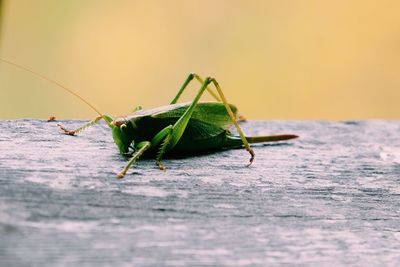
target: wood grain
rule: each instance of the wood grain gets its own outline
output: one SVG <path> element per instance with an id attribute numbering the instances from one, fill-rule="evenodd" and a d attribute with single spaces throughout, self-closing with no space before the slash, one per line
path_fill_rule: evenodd
<path id="1" fill-rule="evenodd" d="M 125 165 L 125 159 L 119 155 L 106 126 L 98 125 L 74 137 L 60 134 L 55 123 L 35 120 L 0 121 L 0 266 L 263 266 L 270 265 L 395 266 L 400 264 L 400 121 L 349 121 L 345 122 L 289 121 L 248 122 L 243 125 L 246 134 L 294 133 L 301 136 L 299 140 L 273 145 L 255 146 L 256 158 L 252 166 L 247 169 L 248 155 L 245 150 L 233 150 L 195 157 L 169 159 L 165 161 L 167 168 L 165 172 L 158 170 L 153 160 L 141 159 L 123 180 L 117 180 L 114 175 Z M 82 121 L 65 121 L 61 123 L 71 128 L 81 125 Z"/>

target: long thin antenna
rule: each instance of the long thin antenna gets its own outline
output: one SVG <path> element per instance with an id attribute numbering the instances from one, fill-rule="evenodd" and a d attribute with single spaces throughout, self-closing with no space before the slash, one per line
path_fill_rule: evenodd
<path id="1" fill-rule="evenodd" d="M 103 116 L 104 115 L 95 108 L 95 107 L 82 97 L 76 93 L 72 90 L 64 86 L 56 81 L 49 78 L 41 74 L 29 69 L 25 67 L 7 60 L 0 58 L 0 61 L 2 61 L 13 66 L 23 70 L 31 73 L 49 82 L 54 84 L 68 92 L 78 98 L 86 104 L 93 110 L 101 116 Z"/>

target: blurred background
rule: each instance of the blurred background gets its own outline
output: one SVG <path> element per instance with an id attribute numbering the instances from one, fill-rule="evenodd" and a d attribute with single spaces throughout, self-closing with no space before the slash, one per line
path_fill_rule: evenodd
<path id="1" fill-rule="evenodd" d="M 241 113 L 250 119 L 328 119 L 332 120 L 377 118 L 400 119 L 400 1 L 377 0 L 278 0 L 241 1 L 229 0 L 120 1 L 86 0 L 55 1 L 51 0 L 1 0 L 0 56 L 46 75 L 75 90 L 104 113 L 117 115 L 129 113 L 135 106 L 152 107 L 167 104 L 173 97 L 189 72 L 216 77 L 229 100 L 238 106 Z M 92 118 L 97 115 L 78 100 L 45 81 L 0 62 L 0 118 L 47 118 L 51 115 L 61 118 Z M 183 97 L 190 101 L 200 85 L 194 84 Z"/>

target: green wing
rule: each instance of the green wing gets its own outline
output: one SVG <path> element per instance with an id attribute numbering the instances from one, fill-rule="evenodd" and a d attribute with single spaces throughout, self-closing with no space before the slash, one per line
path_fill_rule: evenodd
<path id="1" fill-rule="evenodd" d="M 223 104 L 216 102 L 200 102 L 196 107 L 191 118 L 191 121 L 196 121 L 207 124 L 211 126 L 227 129 L 231 128 L 232 122 Z M 162 119 L 175 118 L 180 118 L 184 113 L 191 103 L 185 103 L 181 104 L 170 105 L 160 108 L 160 110 L 154 109 L 151 115 L 152 118 Z M 230 106 L 235 116 L 237 115 L 237 109 L 234 105 L 230 104 Z"/>
<path id="2" fill-rule="evenodd" d="M 184 134 L 182 137 L 183 139 L 202 140 L 209 139 L 219 135 L 226 132 L 227 131 L 223 128 L 200 121 L 196 119 L 191 119 L 190 122 L 185 130 Z"/>

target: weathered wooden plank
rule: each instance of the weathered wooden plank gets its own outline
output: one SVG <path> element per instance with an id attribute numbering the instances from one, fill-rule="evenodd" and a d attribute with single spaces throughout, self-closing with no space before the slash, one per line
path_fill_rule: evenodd
<path id="1" fill-rule="evenodd" d="M 333 265 L 400 265 L 400 259 L 400 152 L 400 121 L 322 122 L 314 121 L 284 122 L 280 121 L 244 123 L 247 134 L 296 133 L 302 137 L 297 141 L 273 145 L 255 147 L 256 159 L 251 168 L 245 168 L 249 157 L 245 151 L 235 150 L 189 158 L 166 160 L 167 172 L 159 171 L 152 160 L 140 160 L 123 181 L 115 179 L 115 174 L 124 164 L 125 160 L 119 156 L 107 128 L 99 124 L 76 137 L 59 134 L 55 124 L 34 120 L 0 121 L 0 266 L 109 265 L 148 266 L 180 266 L 203 265 L 264 266 L 268 264 Z M 67 126 L 78 126 L 80 121 L 64 121 Z"/>

